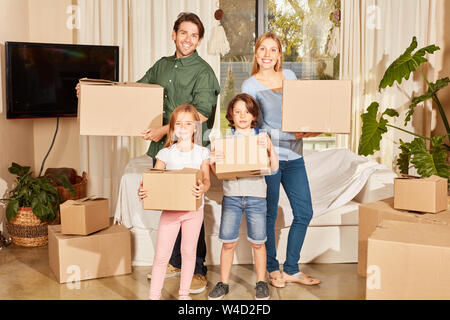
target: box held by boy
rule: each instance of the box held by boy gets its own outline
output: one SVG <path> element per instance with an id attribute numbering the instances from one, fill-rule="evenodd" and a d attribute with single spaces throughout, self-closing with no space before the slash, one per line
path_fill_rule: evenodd
<path id="1" fill-rule="evenodd" d="M 62 283 L 120 275 L 127 274 L 132 272 L 131 263 L 131 235 L 129 230 L 122 225 L 113 225 L 108 228 L 87 236 L 71 235 L 65 235 L 61 233 L 61 225 L 48 225 L 49 251 L 49 265 L 56 277 L 58 282 Z"/>
<path id="2" fill-rule="evenodd" d="M 416 177 L 398 178 L 394 179 L 394 208 L 397 209 L 422 212 L 435 213 L 447 210 L 448 204 L 448 180 L 437 176 L 432 176 L 427 178 L 414 178 Z"/>
<path id="3" fill-rule="evenodd" d="M 409 222 L 384 220 L 381 226 L 376 228 L 368 240 L 368 270 L 366 290 L 366 300 L 405 300 L 427 300 L 431 299 L 442 300 L 450 299 L 450 229 L 442 225 L 413 223 Z"/>
<path id="4" fill-rule="evenodd" d="M 450 209 L 436 214 L 413 212 L 394 209 L 394 198 L 387 199 L 367 204 L 363 204 L 359 206 L 358 239 L 358 274 L 363 277 L 365 277 L 367 273 L 367 248 L 368 239 L 377 227 L 381 225 L 383 220 L 390 220 L 411 222 L 419 224 L 436 224 L 446 226 L 450 233 Z"/>
<path id="5" fill-rule="evenodd" d="M 270 163 L 266 147 L 262 145 L 258 144 L 258 136 L 253 135 L 251 136 L 229 137 L 214 140 L 213 144 L 216 152 L 219 151 L 223 153 L 224 159 L 220 161 L 216 162 L 216 176 L 220 179 L 232 180 L 241 177 L 245 177 L 269 175 L 271 172 L 270 167 Z"/>
<path id="6" fill-rule="evenodd" d="M 61 231 L 63 234 L 82 235 L 87 235 L 109 227 L 110 222 L 109 219 L 109 212 L 108 199 L 99 197 L 88 197 L 78 200 L 68 200 L 60 205 L 61 223 Z"/>
<path id="7" fill-rule="evenodd" d="M 116 82 L 104 80 L 88 79 L 80 79 L 80 93 L 78 109 L 78 117 L 80 124 L 80 135 L 115 136 L 142 136 L 141 131 L 153 126 L 161 126 L 163 119 L 163 99 L 164 89 L 160 85 L 126 82 Z"/>
<path id="8" fill-rule="evenodd" d="M 317 132 L 347 134 L 351 133 L 351 112 L 352 90 L 352 84 L 351 80 L 283 80 L 282 107 L 282 132 Z"/>
<path id="9" fill-rule="evenodd" d="M 202 198 L 198 199 L 192 194 L 192 189 L 198 180 L 202 180 L 202 174 L 201 170 L 190 168 L 185 168 L 181 170 L 166 170 L 150 169 L 143 173 L 143 188 L 148 191 L 148 196 L 143 201 L 143 208 L 146 210 L 164 210 L 187 211 L 196 211 L 202 205 Z"/>

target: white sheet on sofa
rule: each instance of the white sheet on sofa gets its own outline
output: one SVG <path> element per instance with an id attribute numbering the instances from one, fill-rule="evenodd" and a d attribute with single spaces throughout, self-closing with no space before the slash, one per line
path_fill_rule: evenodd
<path id="1" fill-rule="evenodd" d="M 299 263 L 353 263 L 357 262 L 358 252 L 358 226 L 319 226 L 308 228 Z M 151 229 L 142 229 L 134 227 L 130 230 L 132 234 L 132 266 L 152 266 L 156 246 L 157 230 Z M 246 235 L 241 233 L 239 241 L 235 253 L 233 264 L 253 264 L 253 258 L 251 246 L 247 240 Z M 208 235 L 205 237 L 207 248 L 206 265 L 219 265 L 222 244 L 219 240 L 217 235 Z M 276 231 L 277 245 L 277 257 L 280 262 L 284 261 L 286 257 L 286 250 L 289 228 L 284 228 Z"/>
<path id="2" fill-rule="evenodd" d="M 311 192 L 314 214 L 314 219 L 332 210 L 342 207 L 351 201 L 363 188 L 371 174 L 377 171 L 390 170 L 385 166 L 357 155 L 346 149 L 334 149 L 316 152 L 305 152 L 305 161 Z M 124 175 L 122 177 L 115 214 L 115 222 L 121 223 L 129 228 L 136 227 L 145 229 L 150 228 L 157 229 L 160 215 L 160 211 L 143 210 L 137 195 L 137 190 L 144 171 L 152 166 L 152 159 L 146 155 L 133 159 L 126 166 Z M 222 195 L 221 182 L 212 177 L 212 185 L 205 198 L 205 225 L 207 234 L 217 234 L 219 229 L 221 211 L 220 206 Z M 279 216 L 277 220 L 277 229 L 289 226 L 292 221 L 292 214 L 288 199 L 283 189 L 281 187 L 279 206 Z"/>

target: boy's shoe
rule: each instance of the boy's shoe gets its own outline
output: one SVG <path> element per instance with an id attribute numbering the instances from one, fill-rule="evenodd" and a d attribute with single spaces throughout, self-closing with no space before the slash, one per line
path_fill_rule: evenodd
<path id="1" fill-rule="evenodd" d="M 208 296 L 208 300 L 219 300 L 223 298 L 229 291 L 229 285 L 222 282 L 218 282 L 214 288 L 209 294 Z"/>
<path id="2" fill-rule="evenodd" d="M 180 275 L 181 273 L 181 269 L 175 267 L 170 264 L 168 264 L 165 276 L 165 278 L 168 278 Z M 151 279 L 152 275 L 152 273 L 148 273 L 147 276 L 148 279 Z"/>
<path id="3" fill-rule="evenodd" d="M 194 274 L 193 277 L 190 288 L 190 290 L 189 292 L 193 294 L 197 294 L 202 292 L 205 291 L 207 283 L 207 281 L 206 277 L 200 274 Z"/>
<path id="4" fill-rule="evenodd" d="M 256 288 L 255 286 L 256 291 L 255 298 L 257 300 L 268 300 L 270 297 L 269 290 L 267 282 L 263 281 L 260 281 L 256 283 Z"/>

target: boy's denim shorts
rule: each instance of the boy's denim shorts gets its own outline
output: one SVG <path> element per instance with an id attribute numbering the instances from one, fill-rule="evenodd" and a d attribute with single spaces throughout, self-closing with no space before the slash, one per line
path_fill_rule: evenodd
<path id="1" fill-rule="evenodd" d="M 266 198 L 254 197 L 228 196 L 224 196 L 222 203 L 222 213 L 221 218 L 219 238 L 222 242 L 227 243 L 237 242 L 239 235 L 239 231 L 243 213 L 245 213 L 247 229 L 247 237 L 249 241 L 255 244 L 262 244 L 266 242 L 266 219 L 267 207 Z"/>

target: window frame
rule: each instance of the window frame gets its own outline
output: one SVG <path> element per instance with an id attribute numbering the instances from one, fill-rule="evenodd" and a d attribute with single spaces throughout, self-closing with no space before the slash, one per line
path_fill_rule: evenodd
<path id="1" fill-rule="evenodd" d="M 265 26 L 269 22 L 264 20 L 266 19 L 265 13 L 266 5 L 265 7 L 266 0 L 255 0 L 256 2 L 255 28 L 255 40 L 261 35 L 265 33 Z M 330 140 L 330 137 L 323 136 L 325 137 L 309 138 L 304 140 L 305 145 L 311 145 L 305 149 L 319 150 L 323 149 L 322 147 L 316 148 L 316 144 L 320 145 L 324 143 L 326 144 L 326 149 L 328 149 L 328 143 L 331 143 L 331 141 L 324 141 L 326 140 Z M 334 141 L 334 148 L 342 147 L 340 142 L 339 144 L 339 137 L 344 135 L 336 134 L 332 136 Z M 345 147 L 348 148 L 347 144 Z"/>

